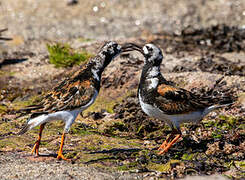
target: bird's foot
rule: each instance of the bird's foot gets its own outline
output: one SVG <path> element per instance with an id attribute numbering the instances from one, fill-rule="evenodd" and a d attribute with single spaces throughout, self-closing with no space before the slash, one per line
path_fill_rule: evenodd
<path id="1" fill-rule="evenodd" d="M 66 135 L 65 131 L 62 135 L 60 148 L 58 152 L 57 158 L 58 160 L 62 159 L 68 161 L 70 160 L 66 158 L 65 158 L 63 154 L 63 148 L 65 137 L 65 133 Z"/>
<path id="2" fill-rule="evenodd" d="M 177 134 L 173 140 L 169 143 L 167 143 L 167 140 L 165 141 L 164 142 L 159 148 L 160 149 L 157 149 L 161 151 L 158 153 L 160 155 L 166 153 L 172 146 L 181 136 L 181 134 Z"/>
<path id="3" fill-rule="evenodd" d="M 167 144 L 167 140 L 166 139 L 158 149 L 159 151 L 165 148 Z"/>
<path id="4" fill-rule="evenodd" d="M 37 157 L 39 154 L 39 149 L 40 141 L 36 141 L 34 146 L 31 152 L 31 154 L 35 153 Z"/>
<path id="5" fill-rule="evenodd" d="M 59 160 L 63 159 L 61 160 L 69 161 L 69 159 L 65 158 L 63 154 L 61 153 L 63 152 L 58 152 L 57 159 Z"/>

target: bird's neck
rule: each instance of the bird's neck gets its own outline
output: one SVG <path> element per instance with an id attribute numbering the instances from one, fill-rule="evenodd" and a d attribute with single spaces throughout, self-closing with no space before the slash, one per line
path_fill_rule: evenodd
<path id="1" fill-rule="evenodd" d="M 152 66 L 148 68 L 146 68 L 146 78 L 154 78 L 159 77 L 160 74 L 161 76 L 160 67 L 161 66 Z"/>
<path id="2" fill-rule="evenodd" d="M 104 55 L 105 54 L 99 53 L 98 55 L 91 60 L 89 64 L 90 64 L 90 67 L 93 74 L 96 79 L 99 80 L 101 79 L 101 75 L 104 70 L 109 63 L 111 61 L 106 58 L 109 58 Z"/>
<path id="3" fill-rule="evenodd" d="M 157 88 L 158 84 L 163 84 L 161 83 L 167 82 L 163 76 L 162 75 L 160 71 L 160 66 L 153 65 L 147 64 L 145 64 L 142 70 L 141 77 L 140 81 L 139 86 L 138 92 L 143 91 L 151 91 Z"/>
<path id="4" fill-rule="evenodd" d="M 161 77 L 160 66 L 154 66 L 149 64 L 145 64 L 143 67 L 141 75 L 141 83 L 144 83 L 144 81 L 155 78 L 158 78 L 160 75 Z"/>

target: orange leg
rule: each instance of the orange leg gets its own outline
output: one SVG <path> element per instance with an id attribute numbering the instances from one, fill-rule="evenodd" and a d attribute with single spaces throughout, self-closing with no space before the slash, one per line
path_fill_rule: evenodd
<path id="1" fill-rule="evenodd" d="M 65 131 L 62 135 L 61 140 L 60 148 L 58 152 L 57 158 L 58 160 L 63 159 L 64 160 L 68 160 L 68 159 L 64 157 L 63 152 L 63 148 L 65 137 L 65 133 L 66 135 Z"/>
<path id="2" fill-rule="evenodd" d="M 158 153 L 159 155 L 164 153 L 168 151 L 173 144 L 181 137 L 181 134 L 177 134 L 173 140 L 169 143 L 167 145 L 163 150 Z"/>
<path id="3" fill-rule="evenodd" d="M 159 151 L 163 149 L 165 149 L 165 148 L 171 139 L 173 139 L 174 135 L 175 137 L 176 132 L 174 131 L 172 131 L 170 135 L 162 144 L 158 149 Z"/>
<path id="4" fill-rule="evenodd" d="M 37 157 L 39 154 L 39 147 L 41 140 L 42 132 L 46 123 L 42 124 L 41 123 L 40 128 L 39 135 L 37 141 L 36 141 L 34 146 L 31 152 L 32 154 L 35 153 L 36 153 Z"/>

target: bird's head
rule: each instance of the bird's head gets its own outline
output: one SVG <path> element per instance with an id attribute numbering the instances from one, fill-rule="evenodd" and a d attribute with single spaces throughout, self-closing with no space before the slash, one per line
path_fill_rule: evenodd
<path id="1" fill-rule="evenodd" d="M 102 66 L 100 66 L 105 68 L 114 58 L 120 54 L 122 50 L 121 46 L 117 43 L 113 41 L 108 41 L 110 42 L 106 42 L 101 48 L 99 54 L 98 54 L 101 58 L 99 63 L 102 63 Z"/>
<path id="2" fill-rule="evenodd" d="M 118 43 L 111 41 L 107 42 L 106 42 L 101 49 L 101 53 L 107 58 L 112 59 L 116 57 L 116 56 L 120 54 L 121 50 L 121 46 Z"/>
<path id="3" fill-rule="evenodd" d="M 122 48 L 123 52 L 131 51 L 135 50 L 140 52 L 145 58 L 145 64 L 149 64 L 149 63 L 153 65 L 160 65 L 162 61 L 163 57 L 161 49 L 156 46 L 153 44 L 147 44 L 143 46 L 143 47 L 133 43 L 125 43 Z"/>

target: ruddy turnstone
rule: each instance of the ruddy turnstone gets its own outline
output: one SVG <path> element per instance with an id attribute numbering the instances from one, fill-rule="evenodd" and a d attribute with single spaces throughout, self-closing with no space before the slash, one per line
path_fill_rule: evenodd
<path id="1" fill-rule="evenodd" d="M 229 105 L 231 99 L 228 97 L 219 98 L 201 97 L 190 92 L 172 85 L 163 77 L 160 71 L 160 67 L 163 57 L 161 50 L 156 46 L 152 44 L 146 44 L 143 48 L 137 44 L 128 43 L 123 46 L 125 51 L 129 51 L 136 50 L 142 53 L 145 58 L 142 72 L 138 89 L 138 96 L 141 107 L 144 112 L 148 115 L 163 121 L 171 127 L 172 131 L 170 135 L 162 144 L 159 148 L 159 154 L 162 154 L 168 151 L 168 149 L 181 137 L 180 124 L 188 122 L 193 122 L 197 123 L 201 121 L 204 116 L 215 109 Z"/>
<path id="2" fill-rule="evenodd" d="M 29 130 L 39 125 L 40 125 L 40 129 L 38 138 L 32 150 L 32 154 L 33 153 L 39 154 L 39 147 L 41 139 L 42 133 L 46 123 L 51 121 L 58 120 L 63 120 L 65 124 L 64 130 L 62 135 L 60 147 L 58 152 L 57 159 L 67 160 L 63 154 L 63 147 L 66 133 L 68 133 L 71 126 L 75 120 L 79 113 L 80 113 L 89 107 L 95 100 L 99 92 L 100 88 L 101 75 L 105 68 L 122 50 L 121 46 L 115 42 L 107 42 L 100 50 L 98 54 L 94 57 L 86 64 L 82 66 L 80 70 L 70 77 L 66 78 L 43 98 L 40 104 L 34 105 L 21 110 L 21 112 L 25 112 L 32 113 L 29 119 L 26 124 L 23 128 L 18 134 L 19 135 L 23 134 Z"/>

